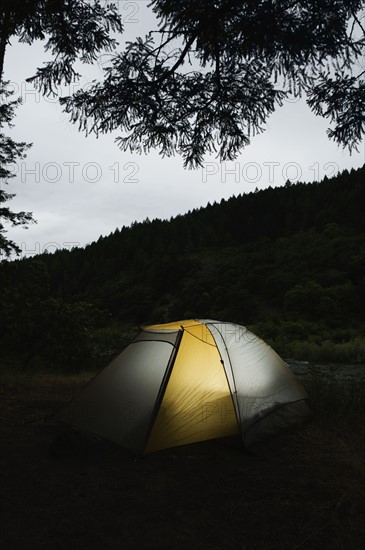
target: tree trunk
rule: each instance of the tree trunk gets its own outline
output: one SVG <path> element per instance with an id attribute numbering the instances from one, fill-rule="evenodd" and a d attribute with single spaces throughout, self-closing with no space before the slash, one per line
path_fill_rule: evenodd
<path id="1" fill-rule="evenodd" d="M 10 16 L 10 12 L 4 10 L 2 17 L 0 29 L 0 81 L 3 76 L 4 66 L 4 62 L 6 46 L 9 38 L 9 30 Z"/>

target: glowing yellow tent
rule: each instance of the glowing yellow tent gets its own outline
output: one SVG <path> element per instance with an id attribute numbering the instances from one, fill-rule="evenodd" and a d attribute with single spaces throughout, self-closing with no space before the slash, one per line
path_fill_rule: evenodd
<path id="1" fill-rule="evenodd" d="M 306 392 L 284 362 L 266 343 L 242 326 L 211 320 L 188 320 L 145 327 L 132 343 L 97 376 L 88 383 L 82 392 L 57 414 L 58 419 L 79 428 L 114 441 L 137 454 L 190 443 L 241 433 L 245 446 L 283 427 L 294 424 L 309 414 Z"/>

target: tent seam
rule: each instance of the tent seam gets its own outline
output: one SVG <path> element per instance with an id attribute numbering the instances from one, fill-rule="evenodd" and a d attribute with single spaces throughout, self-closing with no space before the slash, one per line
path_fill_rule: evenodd
<path id="1" fill-rule="evenodd" d="M 225 341 L 221 332 L 214 323 L 210 323 L 215 327 L 217 331 L 220 335 L 224 345 L 227 355 L 232 374 L 232 378 L 234 386 L 234 391 L 236 398 L 236 402 L 232 399 L 237 410 L 236 414 L 242 439 L 243 441 L 242 421 L 240 412 L 240 408 L 238 403 L 236 382 L 233 368 L 232 363 L 228 349 Z M 225 373 L 229 389 L 230 389 L 230 386 L 226 370 L 226 367 L 218 346 L 213 334 L 211 333 L 213 338 L 216 343 L 217 350 L 221 358 Z M 210 326 L 206 325 L 208 329 L 208 331 Z M 225 323 L 228 324 L 230 323 Z M 232 396 L 232 391 L 231 394 Z"/>
<path id="2" fill-rule="evenodd" d="M 142 454 L 144 454 L 156 420 L 159 411 L 162 403 L 163 399 L 175 362 L 182 339 L 184 331 L 183 326 L 178 332 L 174 347 L 174 351 L 172 352 L 166 368 L 165 374 L 163 377 L 159 390 L 157 394 L 155 406 L 152 412 L 151 417 L 150 424 L 148 428 L 143 448 Z"/>

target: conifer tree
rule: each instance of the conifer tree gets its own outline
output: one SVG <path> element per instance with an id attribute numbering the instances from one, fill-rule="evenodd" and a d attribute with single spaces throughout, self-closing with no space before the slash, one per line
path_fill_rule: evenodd
<path id="1" fill-rule="evenodd" d="M 29 144 L 15 141 L 3 133 L 4 126 L 11 126 L 15 108 L 21 103 L 21 99 L 9 101 L 10 92 L 3 78 L 7 48 L 13 38 L 30 45 L 36 40 L 42 40 L 46 51 L 50 53 L 50 60 L 36 70 L 36 74 L 27 79 L 36 84 L 43 94 L 57 94 L 57 87 L 73 82 L 80 76 L 75 69 L 76 62 L 93 63 L 101 51 L 111 52 L 116 46 L 116 39 L 112 36 L 112 32 L 121 32 L 123 29 L 116 5 L 111 3 L 106 5 L 98 0 L 89 1 L 79 0 L 1 0 L 0 7 L 0 94 L 1 98 L 0 111 L 0 179 L 2 187 L 0 189 L 0 254 L 7 256 L 20 251 L 16 243 L 6 238 L 5 222 L 15 225 L 27 225 L 34 220 L 29 212 L 14 213 L 3 204 L 15 195 L 4 191 L 4 186 L 13 175 L 11 168 L 26 154 Z"/>

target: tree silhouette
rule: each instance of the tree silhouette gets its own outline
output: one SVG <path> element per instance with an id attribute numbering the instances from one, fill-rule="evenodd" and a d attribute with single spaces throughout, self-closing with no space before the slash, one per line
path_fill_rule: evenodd
<path id="1" fill-rule="evenodd" d="M 119 32 L 123 29 L 115 4 L 102 5 L 100 1 L 68 0 L 1 0 L 0 9 L 0 93 L 1 97 L 0 114 L 0 179 L 7 184 L 12 175 L 9 168 L 24 156 L 29 145 L 21 142 L 16 142 L 2 133 L 3 127 L 11 124 L 14 114 L 14 109 L 21 101 L 8 101 L 10 94 L 3 79 L 6 49 L 12 37 L 16 37 L 19 41 L 30 45 L 36 40 L 43 40 L 45 50 L 51 53 L 51 60 L 38 69 L 27 81 L 33 81 L 44 94 L 57 94 L 56 87 L 65 84 L 69 84 L 80 76 L 74 68 L 75 62 L 90 63 L 96 60 L 98 55 L 102 50 L 111 52 L 116 46 L 116 41 L 111 32 Z M 0 206 L 0 218 L 14 225 L 25 225 L 33 221 L 31 214 L 26 212 L 13 213 L 9 208 Z M 0 222 L 0 251 L 8 257 L 12 252 L 19 253 L 19 247 L 5 237 L 5 226 Z M 0 189 L 0 205 L 15 196 Z"/>
<path id="2" fill-rule="evenodd" d="M 93 63 L 101 51 L 112 51 L 116 46 L 116 40 L 111 36 L 111 32 L 121 32 L 123 29 L 116 5 L 112 3 L 103 6 L 100 0 L 87 1 L 83 0 L 2 0 L 0 8 L 0 77 L 2 78 L 4 66 L 5 51 L 11 37 L 17 37 L 20 42 L 31 44 L 36 40 L 44 40 L 44 50 L 51 53 L 52 59 L 37 70 L 36 75 L 29 80 L 35 80 L 44 93 L 54 92 L 54 86 L 71 82 L 79 76 L 74 67 L 77 60 L 83 63 Z"/>
<path id="3" fill-rule="evenodd" d="M 12 93 L 0 80 L 0 96 L 2 100 L 0 107 L 0 180 L 1 184 L 8 184 L 8 182 L 15 174 L 11 172 L 11 167 L 19 160 L 26 156 L 26 151 L 31 145 L 23 142 L 16 142 L 11 138 L 3 133 L 4 126 L 12 126 L 11 122 L 14 116 L 15 109 L 19 104 L 21 100 L 8 100 Z M 0 188 L 0 221 L 0 239 L 0 260 L 2 253 L 9 257 L 11 253 L 19 253 L 20 250 L 16 243 L 6 238 L 6 230 L 3 221 L 12 225 L 23 225 L 25 226 L 34 221 L 30 212 L 13 212 L 3 204 L 13 198 L 14 194 L 5 193 L 5 190 Z"/>
<path id="4" fill-rule="evenodd" d="M 124 50 L 113 57 L 102 82 L 95 82 L 87 91 L 79 90 L 73 96 L 63 98 L 61 102 L 73 121 L 85 132 L 105 133 L 115 130 L 123 132 L 117 141 L 121 149 L 141 153 L 157 147 L 161 155 L 181 154 L 185 166 L 196 167 L 201 164 L 205 153 L 218 152 L 219 160 L 232 160 L 256 133 L 263 131 L 267 118 L 290 95 L 298 97 L 306 93 L 308 104 L 315 113 L 329 118 L 334 125 L 328 132 L 329 137 L 351 149 L 358 144 L 364 132 L 365 115 L 363 110 L 365 87 L 363 75 L 357 68 L 364 56 L 365 34 L 361 18 L 365 3 L 357 0 L 292 1 L 262 0 L 218 0 L 206 3 L 199 0 L 153 0 L 150 4 L 159 22 L 158 28 L 128 44 Z"/>

